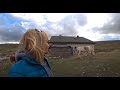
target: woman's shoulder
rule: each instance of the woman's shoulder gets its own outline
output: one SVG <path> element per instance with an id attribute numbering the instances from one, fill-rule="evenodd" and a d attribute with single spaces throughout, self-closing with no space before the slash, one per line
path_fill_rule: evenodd
<path id="1" fill-rule="evenodd" d="M 23 72 L 24 72 L 29 65 L 30 64 L 26 64 L 28 63 L 23 59 L 22 59 L 18 61 L 10 67 L 9 72 L 9 73 L 14 72 L 20 72 L 18 73 Z"/>
<path id="2" fill-rule="evenodd" d="M 23 57 L 23 58 L 14 64 L 9 70 L 9 74 L 12 73 L 19 73 L 25 75 L 31 74 L 30 75 L 32 74 L 33 76 L 34 74 L 37 76 L 37 74 L 35 74 L 36 72 L 39 72 L 38 76 L 39 75 L 42 73 L 45 73 L 45 71 L 43 67 L 41 66 L 43 65 L 37 64 L 33 61 L 35 60 L 31 60 L 33 59 L 27 57 Z M 41 72 L 41 73 L 40 74 L 40 72 Z M 34 73 L 33 73 L 33 72 L 34 72 Z"/>

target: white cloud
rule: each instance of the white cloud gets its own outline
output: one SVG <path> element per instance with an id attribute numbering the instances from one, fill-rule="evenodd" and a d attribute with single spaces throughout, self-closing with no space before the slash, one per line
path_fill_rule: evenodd
<path id="1" fill-rule="evenodd" d="M 41 25 L 46 23 L 46 20 L 44 18 L 44 14 L 42 13 L 10 13 L 13 15 L 17 17 L 18 17 L 28 20 L 36 22 L 38 25 Z"/>
<path id="2" fill-rule="evenodd" d="M 107 35 L 112 37 L 113 38 L 119 37 L 120 35 L 120 34 L 107 34 Z"/>
<path id="3" fill-rule="evenodd" d="M 11 13 L 12 15 L 28 20 L 32 20 L 38 23 L 40 24 L 38 25 L 43 24 L 47 23 L 46 22 L 46 19 L 51 22 L 55 22 L 59 21 L 65 17 L 66 16 L 70 15 L 74 15 L 76 13 Z"/>
<path id="4" fill-rule="evenodd" d="M 85 26 L 88 28 L 97 27 L 95 26 L 100 27 L 101 27 L 105 24 L 103 23 L 106 23 L 111 20 L 111 16 L 110 18 L 109 15 L 106 13 L 89 13 L 87 14 L 88 20 L 88 24 Z"/>
<path id="5" fill-rule="evenodd" d="M 46 13 L 45 15 L 47 19 L 48 20 L 52 22 L 56 22 L 59 21 L 65 17 L 69 15 L 75 15 L 75 13 Z"/>
<path id="6" fill-rule="evenodd" d="M 80 28 L 82 29 L 78 29 L 78 34 L 80 37 L 84 37 L 93 41 L 96 41 L 101 39 L 102 35 L 99 34 L 99 32 L 94 33 L 89 30 L 90 29 Z"/>
<path id="7" fill-rule="evenodd" d="M 21 21 L 21 26 L 27 29 L 30 28 L 39 28 L 37 29 L 41 28 L 48 32 L 48 35 L 61 35 L 59 34 L 68 35 L 73 35 L 73 36 L 77 34 L 77 35 L 87 38 L 91 40 L 96 41 L 101 39 L 101 37 L 103 37 L 107 35 L 107 36 L 116 37 L 116 35 L 114 34 L 106 35 L 108 34 L 100 34 L 98 31 L 100 30 L 94 30 L 97 31 L 93 33 L 93 32 L 92 28 L 98 26 L 96 27 L 101 27 L 106 23 L 111 20 L 111 17 L 106 13 L 11 13 L 12 15 L 17 17 L 20 18 L 25 19 L 25 21 Z"/>

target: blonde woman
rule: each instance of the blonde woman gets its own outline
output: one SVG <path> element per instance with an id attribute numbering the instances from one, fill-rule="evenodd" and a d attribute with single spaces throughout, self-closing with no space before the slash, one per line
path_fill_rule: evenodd
<path id="1" fill-rule="evenodd" d="M 16 54 L 15 58 L 16 62 L 9 70 L 8 75 L 10 77 L 52 77 L 53 75 L 49 64 L 46 58 L 45 57 L 45 56 L 48 52 L 49 45 L 48 42 L 48 37 L 46 33 L 42 31 L 40 31 L 36 29 L 28 29 L 26 33 L 23 36 L 19 44 L 19 49 L 16 53 Z"/>

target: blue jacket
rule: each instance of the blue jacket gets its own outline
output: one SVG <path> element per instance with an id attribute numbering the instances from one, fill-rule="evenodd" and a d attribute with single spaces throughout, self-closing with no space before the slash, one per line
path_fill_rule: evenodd
<path id="1" fill-rule="evenodd" d="M 32 58 L 24 56 L 23 57 L 22 55 L 21 60 L 17 61 L 9 70 L 8 75 L 8 77 L 49 77 L 49 76 L 48 72 L 50 71 L 51 73 L 51 69 L 49 64 L 46 58 L 44 58 L 44 60 L 46 63 L 49 69 L 48 71 L 47 71 L 44 66 L 38 63 Z"/>

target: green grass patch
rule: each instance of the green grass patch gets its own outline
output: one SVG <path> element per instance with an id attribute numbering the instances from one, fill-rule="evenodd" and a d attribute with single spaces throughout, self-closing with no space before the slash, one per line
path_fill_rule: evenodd
<path id="1" fill-rule="evenodd" d="M 49 58 L 49 62 L 51 66 L 53 73 L 55 77 L 120 77 L 120 50 L 118 46 L 120 45 L 120 44 L 113 44 L 112 46 L 111 42 L 109 44 L 104 43 L 96 44 L 97 46 L 94 48 L 98 50 L 98 51 L 94 57 L 90 56 L 86 57 L 79 58 L 81 57 L 73 57 L 61 59 Z M 9 69 L 11 65 L 11 61 L 10 63 L 9 59 L 5 59 L 7 60 L 0 61 L 0 77 L 7 77 L 7 74 Z M 7 55 L 12 52 L 15 52 L 17 50 L 17 46 L 13 46 L 7 45 L 4 47 L 5 46 L 0 46 L 0 52 L 1 57 L 5 57 Z M 113 47 L 113 51 L 112 49 Z"/>

